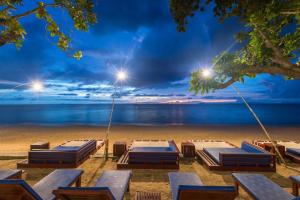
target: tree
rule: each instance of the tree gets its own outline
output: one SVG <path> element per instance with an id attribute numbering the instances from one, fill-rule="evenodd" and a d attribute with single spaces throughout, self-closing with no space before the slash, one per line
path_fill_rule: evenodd
<path id="1" fill-rule="evenodd" d="M 53 36 L 57 41 L 57 46 L 64 51 L 71 55 L 75 58 L 79 59 L 83 56 L 81 51 L 74 51 L 70 46 L 70 38 L 66 34 L 61 31 L 57 23 L 53 18 L 53 17 L 47 9 L 51 7 L 59 9 L 66 10 L 72 19 L 74 23 L 74 27 L 78 30 L 83 31 L 87 31 L 90 24 L 96 23 L 97 19 L 95 13 L 93 13 L 93 9 L 94 5 L 92 0 L 54 0 L 51 2 L 47 1 L 43 1 L 37 2 L 36 7 L 25 11 L 23 11 L 25 8 L 23 0 L 0 0 L 0 47 L 10 43 L 15 44 L 16 48 L 21 48 L 23 42 L 25 38 L 26 32 L 20 21 L 23 18 L 34 14 L 39 20 L 43 20 L 46 24 L 47 30 L 52 38 Z"/>
<path id="2" fill-rule="evenodd" d="M 205 93 L 227 87 L 237 81 L 243 82 L 245 76 L 254 77 L 258 74 L 265 73 L 274 75 L 277 74 L 282 75 L 289 79 L 300 79 L 300 0 L 253 0 L 249 1 L 227 0 L 170 0 L 171 12 L 176 23 L 178 31 L 183 32 L 186 30 L 186 26 L 188 22 L 188 17 L 192 17 L 198 10 L 202 12 L 208 9 L 213 8 L 214 15 L 222 22 L 227 19 L 232 17 L 236 17 L 244 23 L 246 31 L 236 34 L 235 39 L 242 44 L 242 48 L 234 52 L 224 52 L 217 56 L 213 61 L 213 76 L 209 80 L 201 75 L 203 69 L 193 72 L 191 76 L 190 87 L 190 91 Z"/>

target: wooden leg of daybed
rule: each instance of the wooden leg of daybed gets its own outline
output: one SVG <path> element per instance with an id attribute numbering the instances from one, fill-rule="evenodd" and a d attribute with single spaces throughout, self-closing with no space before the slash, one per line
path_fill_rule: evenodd
<path id="1" fill-rule="evenodd" d="M 81 187 L 81 175 L 80 175 L 77 180 L 76 183 L 76 187 Z"/>
<path id="2" fill-rule="evenodd" d="M 294 196 L 298 196 L 299 194 L 298 187 L 299 185 L 297 183 L 293 182 L 293 187 L 292 185 L 293 190 L 293 194 Z"/>

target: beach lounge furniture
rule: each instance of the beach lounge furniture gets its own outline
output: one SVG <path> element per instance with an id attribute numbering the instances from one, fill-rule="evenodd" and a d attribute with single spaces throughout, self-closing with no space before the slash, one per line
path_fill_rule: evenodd
<path id="1" fill-rule="evenodd" d="M 113 200 L 123 200 L 125 192 L 129 190 L 129 186 L 130 180 L 132 173 L 130 170 L 110 170 L 104 172 L 97 181 L 96 185 L 93 187 L 60 187 L 53 192 L 58 199 L 63 200 L 75 200 L 79 199 L 83 200 L 83 199 L 87 200 L 91 199 L 92 200 L 98 199 Z"/>
<path id="2" fill-rule="evenodd" d="M 186 142 L 182 142 L 181 151 L 184 157 L 195 157 L 196 155 L 196 151 L 203 150 L 203 148 L 234 148 L 238 147 L 226 141 L 222 140 L 187 140 Z"/>
<path id="3" fill-rule="evenodd" d="M 299 196 L 300 179 L 300 176 L 290 176 L 290 178 L 292 181 L 293 189 L 293 193 L 295 196 Z"/>
<path id="4" fill-rule="evenodd" d="M 276 171 L 276 158 L 274 154 L 270 153 L 259 147 L 254 145 L 247 142 L 242 142 L 241 149 L 233 146 L 229 147 L 213 147 L 203 148 L 203 150 L 196 150 L 196 155 L 210 170 L 233 171 Z"/>
<path id="5" fill-rule="evenodd" d="M 17 199 L 32 200 L 54 200 L 55 198 L 53 191 L 59 187 L 70 186 L 76 183 L 76 186 L 80 186 L 81 178 L 83 171 L 82 170 L 66 169 L 59 169 L 54 171 L 42 179 L 37 183 L 31 187 L 26 181 L 20 179 L 12 180 L 14 179 L 8 180 L 0 180 L 0 200 L 13 200 Z"/>
<path id="6" fill-rule="evenodd" d="M 0 170 L 0 180 L 5 179 L 21 179 L 22 177 L 22 170 Z"/>
<path id="7" fill-rule="evenodd" d="M 237 195 L 237 193 L 234 186 L 204 186 L 200 178 L 194 173 L 187 173 L 171 172 L 169 173 L 168 173 L 170 184 L 171 191 L 172 195 L 172 200 L 211 200 L 209 199 L 218 200 L 234 200 Z"/>
<path id="8" fill-rule="evenodd" d="M 135 196 L 135 200 L 161 200 L 161 193 L 159 192 L 155 192 L 137 191 Z"/>
<path id="9" fill-rule="evenodd" d="M 173 140 L 167 141 L 169 140 L 134 140 L 127 151 L 122 155 L 118 161 L 117 165 L 117 169 L 179 169 L 179 150 L 177 146 Z"/>
<path id="10" fill-rule="evenodd" d="M 27 160 L 22 161 L 17 164 L 17 168 L 32 168 L 36 167 L 41 168 L 76 168 L 86 160 L 100 148 L 104 145 L 104 140 L 98 140 L 100 141 L 92 140 L 72 140 L 55 147 L 49 150 L 35 150 L 29 151 Z"/>
<path id="11" fill-rule="evenodd" d="M 241 186 L 253 199 L 258 200 L 293 200 L 300 199 L 296 197 L 289 193 L 266 177 L 260 174 L 247 174 L 233 173 L 232 175 L 235 181 L 236 186 L 238 192 L 238 187 Z"/>
<path id="12" fill-rule="evenodd" d="M 285 153 L 280 153 L 283 154 L 283 157 L 287 157 L 288 158 L 292 161 L 296 163 L 300 163 L 300 142 L 298 141 L 286 141 L 276 140 L 275 143 L 283 148 L 278 150 L 282 151 L 283 151 L 284 149 Z M 271 142 L 267 140 L 253 140 L 253 144 L 255 144 L 264 148 L 268 145 L 270 145 Z"/>

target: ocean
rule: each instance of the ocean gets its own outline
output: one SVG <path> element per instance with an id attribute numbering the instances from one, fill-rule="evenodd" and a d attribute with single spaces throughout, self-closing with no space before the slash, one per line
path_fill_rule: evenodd
<path id="1" fill-rule="evenodd" d="M 201 104 L 116 104 L 113 116 L 112 123 L 118 125 L 209 125 L 255 125 L 256 121 L 244 104 L 230 103 L 206 103 Z M 83 125 L 106 126 L 108 123 L 109 114 L 111 109 L 111 104 L 56 104 L 48 105 L 43 104 L 39 105 L 0 105 L 0 125 L 23 125 L 27 124 L 34 125 Z M 300 125 L 300 104 L 250 104 L 265 125 L 271 125 L 286 126 L 291 125 Z"/>

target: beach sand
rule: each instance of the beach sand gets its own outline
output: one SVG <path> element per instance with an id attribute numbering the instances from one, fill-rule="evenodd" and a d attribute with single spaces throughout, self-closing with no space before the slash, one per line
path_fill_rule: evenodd
<path id="1" fill-rule="evenodd" d="M 260 128 L 255 126 L 162 126 L 158 127 L 152 126 L 113 126 L 109 138 L 110 144 L 109 148 L 110 154 L 112 151 L 112 144 L 116 141 L 126 141 L 129 143 L 134 139 L 174 139 L 180 149 L 180 142 L 190 139 L 211 139 L 226 140 L 234 144 L 239 146 L 242 140 L 250 141 L 254 139 L 266 139 Z M 0 169 L 16 168 L 16 163 L 21 160 L 15 156 L 23 157 L 27 155 L 30 144 L 39 141 L 49 141 L 52 148 L 68 140 L 77 139 L 100 139 L 105 137 L 105 127 L 78 126 L 66 127 L 55 127 L 19 126 L 15 127 L 3 126 L 0 129 Z M 133 170 L 133 174 L 130 191 L 126 196 L 126 199 L 133 198 L 136 191 L 154 191 L 161 192 L 163 199 L 170 199 L 171 195 L 169 187 L 167 173 L 172 170 Z M 231 172 L 216 172 L 210 171 L 204 166 L 195 161 L 183 159 L 180 164 L 180 171 L 185 172 L 196 172 L 206 185 L 233 185 L 233 181 L 231 176 Z M 88 160 L 79 167 L 85 170 L 82 181 L 82 186 L 93 186 L 100 174 L 105 170 L 116 169 L 116 161 L 111 159 L 105 163 L 102 157 L 103 151 L 103 147 L 94 157 Z M 288 167 L 280 166 L 277 167 L 277 173 L 262 173 L 291 193 L 291 181 L 287 178 L 291 175 L 300 175 L 300 165 L 292 163 L 288 161 Z M 274 139 L 279 140 L 300 140 L 300 127 L 267 127 Z M 23 178 L 31 184 L 33 184 L 49 173 L 54 169 L 26 169 Z M 238 199 L 250 199 L 250 197 L 241 189 Z"/>

